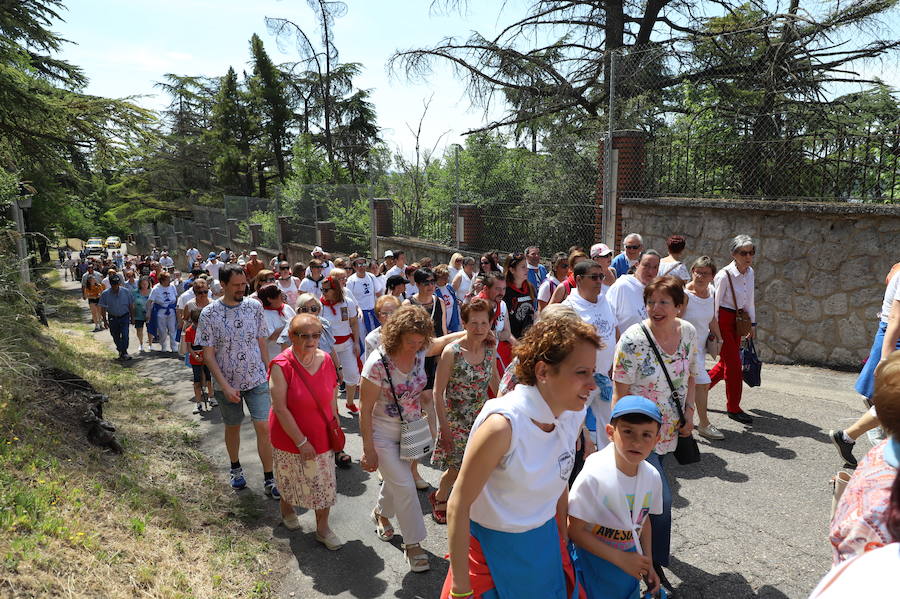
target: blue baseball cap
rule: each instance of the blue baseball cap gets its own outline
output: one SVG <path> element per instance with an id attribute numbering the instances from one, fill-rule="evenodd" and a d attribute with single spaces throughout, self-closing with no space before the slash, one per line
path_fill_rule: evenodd
<path id="1" fill-rule="evenodd" d="M 642 396 L 630 395 L 619 399 L 613 408 L 610 419 L 614 419 L 627 414 L 642 414 L 649 417 L 662 425 L 662 415 L 654 402 Z"/>
<path id="2" fill-rule="evenodd" d="M 217 256 L 216 252 L 210 252 L 208 256 L 208 258 L 212 258 Z"/>

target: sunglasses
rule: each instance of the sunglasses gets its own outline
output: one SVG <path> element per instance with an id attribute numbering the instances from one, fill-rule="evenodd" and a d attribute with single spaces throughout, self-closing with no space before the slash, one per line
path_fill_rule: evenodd
<path id="1" fill-rule="evenodd" d="M 604 276 L 603 274 L 595 273 L 596 274 L 592 274 L 582 275 L 583 278 L 588 278 L 597 281 L 597 280 L 601 280 L 605 277 Z"/>
<path id="2" fill-rule="evenodd" d="M 638 245 L 627 245 L 626 244 L 625 249 L 632 250 L 638 250 L 642 247 Z"/>
<path id="3" fill-rule="evenodd" d="M 742 250 L 737 252 L 738 254 L 744 257 L 749 256 L 754 256 L 756 252 L 755 253 L 755 249 L 753 250 Z"/>
<path id="4" fill-rule="evenodd" d="M 285 271 L 290 270 L 290 267 L 286 266 L 279 267 L 281 271 Z"/>
<path id="5" fill-rule="evenodd" d="M 321 336 L 321 333 L 307 334 L 299 333 L 297 330 L 292 333 L 304 341 L 309 340 L 319 340 Z"/>
<path id="6" fill-rule="evenodd" d="M 200 294 L 208 294 L 208 290 L 202 290 L 198 291 L 195 291 L 195 295 Z"/>
<path id="7" fill-rule="evenodd" d="M 305 307 L 299 308 L 298 312 L 305 313 L 317 313 L 319 312 L 319 308 L 318 306 L 314 306 L 312 307 Z"/>

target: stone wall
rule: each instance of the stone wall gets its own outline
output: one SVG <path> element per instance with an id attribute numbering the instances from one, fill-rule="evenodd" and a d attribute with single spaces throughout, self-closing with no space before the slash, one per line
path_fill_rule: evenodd
<path id="1" fill-rule="evenodd" d="M 805 363 L 857 370 L 869 352 L 885 288 L 884 278 L 899 256 L 894 250 L 900 227 L 900 209 L 881 205 L 814 203 L 775 203 L 755 201 L 621 198 L 623 231 L 642 233 L 647 248 L 655 248 L 665 256 L 665 237 L 679 233 L 687 238 L 686 264 L 701 255 L 709 255 L 720 268 L 730 262 L 729 243 L 734 234 L 749 234 L 757 241 L 755 258 L 758 347 L 765 361 L 780 363 Z"/>

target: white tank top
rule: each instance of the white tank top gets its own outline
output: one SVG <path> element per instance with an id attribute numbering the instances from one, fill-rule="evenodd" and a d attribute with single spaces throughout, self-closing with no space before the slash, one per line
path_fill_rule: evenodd
<path id="1" fill-rule="evenodd" d="M 692 292 L 686 291 L 689 298 L 685 311 L 681 318 L 691 323 L 697 331 L 697 339 L 700 344 L 704 344 L 709 334 L 709 324 L 715 314 L 715 291 L 711 284 L 708 289 L 709 297 L 705 298 L 700 298 Z"/>
<path id="2" fill-rule="evenodd" d="M 470 519 L 492 530 L 516 533 L 532 530 L 542 525 L 555 515 L 557 502 L 566 486 L 574 464 L 576 440 L 585 416 L 585 409 L 576 412 L 566 411 L 556 420 L 536 387 L 519 384 L 508 394 L 486 402 L 472 427 L 469 439 L 489 415 L 499 413 L 507 418 L 512 428 L 511 446 L 471 506 Z M 544 423 L 556 424 L 554 431 L 546 432 L 533 423 L 532 419 Z"/>
<path id="3" fill-rule="evenodd" d="M 474 276 L 470 278 L 466 275 L 465 271 L 461 270 L 459 271 L 460 277 L 460 283 L 459 288 L 457 292 L 457 297 L 464 297 L 468 294 L 471 287 Z"/>
<path id="4" fill-rule="evenodd" d="M 298 278 L 292 276 L 289 278 L 290 286 L 284 286 L 282 279 L 278 279 L 277 283 L 279 287 L 286 296 L 286 303 L 294 309 L 296 306 L 296 302 L 299 296 Z"/>

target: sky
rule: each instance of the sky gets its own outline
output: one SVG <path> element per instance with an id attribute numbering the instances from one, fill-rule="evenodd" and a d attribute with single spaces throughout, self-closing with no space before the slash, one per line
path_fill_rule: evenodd
<path id="1" fill-rule="evenodd" d="M 153 86 L 167 74 L 222 76 L 231 65 L 239 72 L 249 68 L 249 38 L 257 32 L 276 64 L 299 59 L 292 43 L 281 47 L 267 29 L 264 20 L 266 16 L 288 18 L 311 34 L 317 31 L 315 17 L 304 0 L 68 0 L 60 22 L 52 28 L 72 43 L 65 46 L 61 57 L 83 68 L 90 81 L 86 92 L 107 97 L 142 96 L 135 101 L 145 107 L 160 110 L 167 104 L 166 96 Z M 437 64 L 428 81 L 410 82 L 402 74 L 392 75 L 386 71 L 387 60 L 396 50 L 432 46 L 447 36 L 467 37 L 472 29 L 488 35 L 509 20 L 512 10 L 525 2 L 513 1 L 501 16 L 499 2 L 487 1 L 470 2 L 466 14 L 430 14 L 431 0 L 347 0 L 347 14 L 335 21 L 334 38 L 341 62 L 361 62 L 364 72 L 355 80 L 358 88 L 370 90 L 384 140 L 408 155 L 414 150 L 414 137 L 408 127 L 416 128 L 426 100 L 432 99 L 423 127 L 422 146 L 437 146 L 438 152 L 451 143 L 462 143 L 461 133 L 487 122 L 483 109 L 470 107 L 463 84 L 446 65 Z"/>

